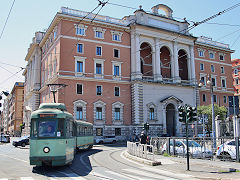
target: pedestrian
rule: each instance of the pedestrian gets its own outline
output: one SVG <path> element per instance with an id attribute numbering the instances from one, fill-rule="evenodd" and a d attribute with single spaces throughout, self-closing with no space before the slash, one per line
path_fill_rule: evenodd
<path id="1" fill-rule="evenodd" d="M 140 143 L 142 144 L 146 144 L 147 137 L 145 133 L 143 132 L 142 131 L 140 138 Z"/>

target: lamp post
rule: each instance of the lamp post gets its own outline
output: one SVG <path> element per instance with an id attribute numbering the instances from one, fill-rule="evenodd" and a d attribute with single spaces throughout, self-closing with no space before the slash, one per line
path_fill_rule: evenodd
<path id="1" fill-rule="evenodd" d="M 215 125 L 215 116 L 214 107 L 214 103 L 213 88 L 213 84 L 210 76 L 208 74 L 208 78 L 207 83 L 210 87 L 211 104 L 212 106 L 212 134 L 213 144 L 213 148 L 216 148 L 216 133 L 215 128 L 216 130 Z M 200 80 L 199 86 L 202 87 L 203 85 Z"/>

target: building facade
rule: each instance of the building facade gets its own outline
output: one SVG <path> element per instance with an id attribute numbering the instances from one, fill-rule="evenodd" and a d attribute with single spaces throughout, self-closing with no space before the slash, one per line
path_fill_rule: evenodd
<path id="1" fill-rule="evenodd" d="M 128 135 L 131 128 L 131 107 L 130 62 L 130 30 L 125 20 L 117 19 L 99 15 L 91 14 L 84 18 L 88 13 L 86 12 L 66 8 L 62 8 L 61 12 L 57 13 L 53 20 L 40 44 L 42 49 L 40 103 L 53 102 L 53 96 L 48 88 L 47 84 L 64 84 L 68 86 L 59 90 L 56 94 L 56 102 L 60 102 L 65 103 L 68 111 L 73 114 L 76 119 L 90 122 L 94 124 L 94 131 L 96 136 L 110 135 L 114 135 L 119 139 L 125 139 Z"/>
<path id="2" fill-rule="evenodd" d="M 4 100 L 3 105 L 2 116 L 3 114 L 3 130 L 4 134 L 9 134 L 9 127 L 8 129 L 9 125 L 8 126 L 9 122 L 9 97 L 11 96 L 7 96 Z"/>
<path id="3" fill-rule="evenodd" d="M 229 48 L 229 45 L 214 41 L 210 38 L 204 37 L 199 37 L 195 43 L 195 60 L 196 78 L 199 84 L 200 82 L 204 85 L 199 89 L 199 93 L 198 104 L 201 105 L 207 105 L 211 104 L 210 86 L 207 82 L 209 79 L 212 84 L 213 88 L 213 95 L 214 103 L 220 106 L 224 106 L 228 109 L 228 96 L 233 96 L 234 92 L 233 85 L 232 68 L 231 55 L 234 51 Z"/>
<path id="4" fill-rule="evenodd" d="M 234 93 L 235 96 L 239 96 L 240 94 L 240 72 L 239 74 L 240 70 L 240 59 L 233 59 L 232 62 L 232 75 L 233 79 Z"/>
<path id="5" fill-rule="evenodd" d="M 23 122 L 23 111 L 24 93 L 24 83 L 22 82 L 16 82 L 9 96 L 9 115 L 8 130 L 10 135 L 15 136 L 20 136 L 21 134 L 20 124 L 24 123 Z"/>
<path id="6" fill-rule="evenodd" d="M 34 38 L 33 36 L 32 42 L 29 47 L 28 52 L 25 58 L 25 61 L 27 61 L 27 65 L 25 70 L 23 73 L 24 77 L 25 75 L 24 92 L 24 99 L 23 120 L 24 124 L 25 122 L 25 127 L 23 130 L 23 135 L 29 135 L 30 131 L 30 120 L 31 112 L 39 108 L 40 102 L 40 94 L 39 92 L 40 88 L 40 84 L 41 54 L 41 48 L 39 47 L 39 43 L 40 43 L 45 33 L 41 32 L 36 32 Z"/>
<path id="7" fill-rule="evenodd" d="M 181 22 L 173 19 L 172 14 L 173 11 L 167 6 L 160 4 L 152 8 L 152 13 L 148 13 L 141 9 L 135 11 L 134 15 L 126 17 L 125 18 L 131 22 L 130 26 L 131 30 L 131 59 L 132 101 L 132 122 L 135 127 L 135 133 L 139 134 L 142 129 L 144 123 L 150 123 L 150 128 L 149 133 L 153 136 L 158 136 L 164 134 L 171 136 L 181 136 L 184 132 L 183 124 L 179 122 L 178 113 L 178 106 L 186 104 L 193 106 L 196 104 L 195 80 L 194 47 L 194 42 L 195 38 L 186 31 L 189 24 L 185 21 Z M 166 13 L 163 15 L 159 14 L 159 10 L 162 10 Z"/>

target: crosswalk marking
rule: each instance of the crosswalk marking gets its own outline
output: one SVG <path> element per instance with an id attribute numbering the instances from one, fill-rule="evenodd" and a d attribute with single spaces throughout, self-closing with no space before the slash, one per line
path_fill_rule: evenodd
<path id="1" fill-rule="evenodd" d="M 31 177 L 20 177 L 21 180 L 35 180 Z"/>
<path id="2" fill-rule="evenodd" d="M 122 169 L 125 171 L 132 173 L 138 174 L 142 176 L 144 175 L 145 176 L 151 178 L 162 179 L 175 180 L 179 178 L 174 178 L 158 175 L 160 174 L 153 174 L 148 172 L 144 172 L 140 170 L 132 169 Z"/>
<path id="3" fill-rule="evenodd" d="M 117 176 L 128 179 L 132 180 L 133 179 L 128 176 L 117 173 L 113 171 L 104 171 L 107 173 L 112 174 L 116 176 Z"/>

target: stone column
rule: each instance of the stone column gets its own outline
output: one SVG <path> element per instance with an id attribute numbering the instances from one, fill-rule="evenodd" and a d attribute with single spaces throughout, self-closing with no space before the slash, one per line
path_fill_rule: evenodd
<path id="1" fill-rule="evenodd" d="M 136 73 L 135 78 L 138 79 L 142 79 L 141 67 L 140 54 L 140 45 L 139 34 L 135 34 L 135 41 L 136 45 L 135 43 L 136 51 L 135 50 L 136 54 L 136 57 L 135 55 L 136 61 Z"/>
<path id="2" fill-rule="evenodd" d="M 157 38 L 155 38 L 155 68 L 154 66 L 155 70 L 154 77 L 154 81 L 162 81 L 161 69 L 160 56 L 160 48 L 159 43 L 160 45 L 160 40 Z"/>
<path id="3" fill-rule="evenodd" d="M 165 108 L 163 104 L 162 108 L 162 112 L 163 122 L 163 134 L 167 134 L 167 128 L 166 125 L 167 127 L 167 123 L 166 120 L 167 122 L 166 115 L 166 106 Z"/>
<path id="4" fill-rule="evenodd" d="M 173 44 L 173 53 L 174 67 L 174 80 L 176 83 L 180 83 L 181 82 L 181 78 L 179 76 L 179 70 L 178 57 L 178 53 L 177 46 L 178 48 L 178 43 L 175 41 Z"/>
<path id="5" fill-rule="evenodd" d="M 191 78 L 192 82 L 195 82 L 195 76 L 196 78 L 195 73 L 195 66 L 194 51 L 194 47 L 192 44 L 190 47 L 190 60 L 191 64 L 190 62 L 191 66 L 188 68 L 191 68 Z"/>

